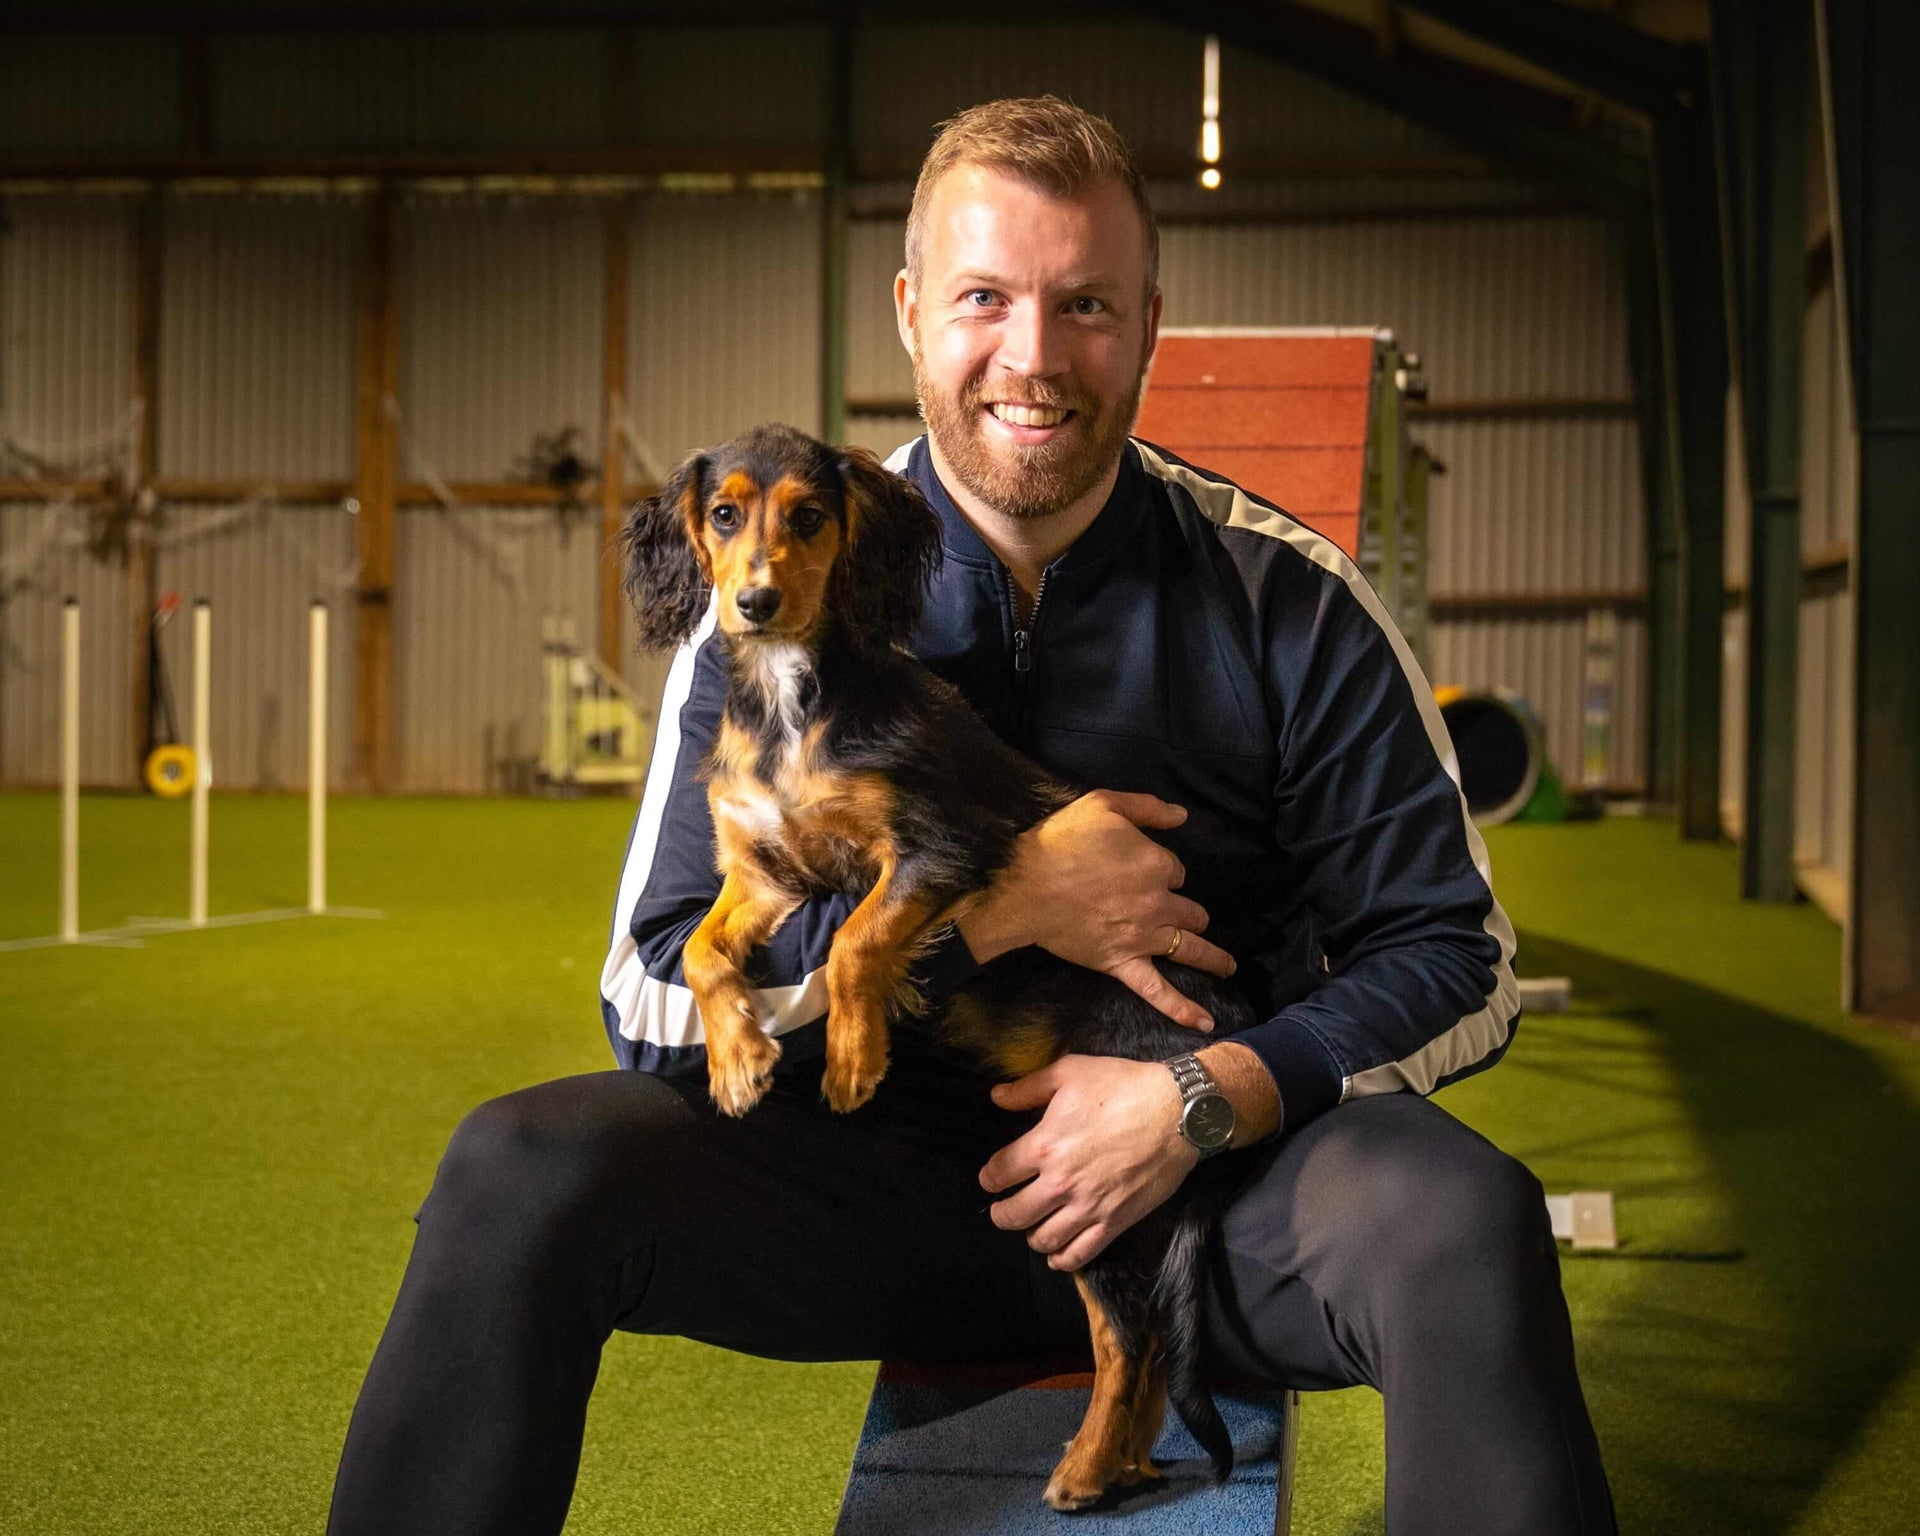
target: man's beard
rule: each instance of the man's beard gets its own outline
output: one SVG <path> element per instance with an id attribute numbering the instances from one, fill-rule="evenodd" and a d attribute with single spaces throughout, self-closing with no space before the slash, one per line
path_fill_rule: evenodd
<path id="1" fill-rule="evenodd" d="M 945 392 L 928 377 L 917 332 L 911 357 L 920 412 L 950 469 L 965 489 L 1006 517 L 1043 518 L 1064 510 L 1092 490 L 1113 469 L 1137 413 L 1145 367 L 1124 396 L 1102 403 L 1083 393 L 1069 394 L 1035 379 L 989 387 L 976 379 L 955 394 Z M 1009 442 L 989 443 L 985 404 L 990 400 L 1070 410 L 1075 413 L 1055 441 L 1030 446 Z"/>

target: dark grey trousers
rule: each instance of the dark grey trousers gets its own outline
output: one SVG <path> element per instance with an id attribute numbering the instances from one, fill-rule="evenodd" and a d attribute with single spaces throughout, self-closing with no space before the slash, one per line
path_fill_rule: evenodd
<path id="1" fill-rule="evenodd" d="M 352 1418 L 328 1527 L 337 1536 L 559 1532 L 565 1520 L 601 1348 L 613 1329 L 679 1335 L 781 1359 L 1015 1359 L 1086 1350 L 1086 1318 L 1071 1280 L 988 1220 L 978 1168 L 1029 1121 L 994 1109 L 982 1083 L 897 1035 L 893 1069 L 872 1103 L 849 1117 L 832 1116 L 817 1100 L 817 1069 L 785 1073 L 768 1100 L 742 1121 L 713 1114 L 700 1084 L 679 1086 L 637 1073 L 608 1072 L 545 1083 L 481 1105 L 456 1130 L 422 1210 L 412 1257 Z M 1385 1395 L 1390 1534 L 1590 1536 L 1615 1530 L 1609 1492 L 1575 1370 L 1570 1327 L 1540 1186 L 1525 1168 L 1428 1101 L 1400 1093 L 1351 1102 L 1247 1157 L 1249 1181 L 1222 1223 L 1207 1317 L 1210 1366 L 1224 1375 L 1314 1390 L 1368 1383 Z"/>

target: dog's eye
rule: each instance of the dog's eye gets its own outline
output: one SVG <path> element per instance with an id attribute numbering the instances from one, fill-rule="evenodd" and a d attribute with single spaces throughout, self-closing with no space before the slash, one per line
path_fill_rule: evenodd
<path id="1" fill-rule="evenodd" d="M 715 527 L 725 530 L 731 530 L 737 526 L 739 518 L 738 508 L 730 504 L 723 503 L 712 508 L 709 513 L 709 520 Z"/>
<path id="2" fill-rule="evenodd" d="M 788 521 L 793 532 L 802 539 L 809 538 L 820 529 L 824 521 L 824 514 L 820 508 L 812 506 L 804 506 L 795 511 Z"/>

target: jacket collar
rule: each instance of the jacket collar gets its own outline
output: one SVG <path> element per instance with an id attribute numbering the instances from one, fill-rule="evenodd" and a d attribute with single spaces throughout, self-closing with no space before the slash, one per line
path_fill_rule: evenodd
<path id="1" fill-rule="evenodd" d="M 1091 568 L 1102 555 L 1121 544 L 1138 526 L 1147 502 L 1148 480 L 1131 437 L 1123 447 L 1118 477 L 1105 504 L 1092 522 L 1066 551 L 1047 567 L 1050 572 L 1065 569 L 1081 570 Z M 1005 574 L 1005 567 L 954 502 L 934 469 L 927 438 L 924 434 L 911 444 L 905 473 L 925 495 L 941 521 L 943 546 L 947 557 L 961 563 Z"/>

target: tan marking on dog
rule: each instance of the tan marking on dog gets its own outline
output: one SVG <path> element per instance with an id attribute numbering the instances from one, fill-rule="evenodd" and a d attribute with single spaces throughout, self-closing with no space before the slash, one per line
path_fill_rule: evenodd
<path id="1" fill-rule="evenodd" d="M 1086 1417 L 1048 1483 L 1043 1499 L 1053 1508 L 1063 1511 L 1084 1509 L 1099 1501 L 1136 1461 L 1133 1451 L 1133 1408 L 1139 1397 L 1139 1379 L 1145 1362 L 1127 1358 L 1110 1323 L 1082 1274 L 1074 1277 L 1088 1315 L 1095 1362 L 1094 1385 Z"/>

